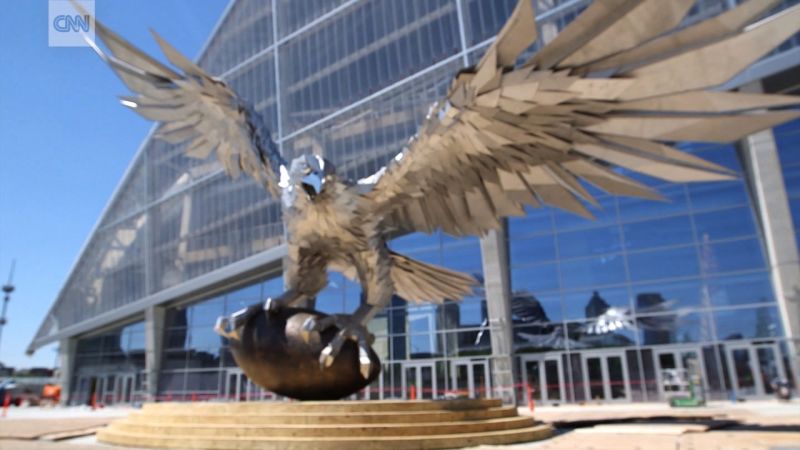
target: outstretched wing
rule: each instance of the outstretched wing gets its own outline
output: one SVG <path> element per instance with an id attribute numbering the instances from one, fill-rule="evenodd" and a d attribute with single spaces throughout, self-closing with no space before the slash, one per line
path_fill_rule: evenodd
<path id="1" fill-rule="evenodd" d="M 658 193 L 612 169 L 613 165 L 674 182 L 721 180 L 732 177 L 727 169 L 670 147 L 669 143 L 677 141 L 729 142 L 799 116 L 796 111 L 770 111 L 766 108 L 800 103 L 800 97 L 705 91 L 722 84 L 800 29 L 800 5 L 753 26 L 746 26 L 779 1 L 775 0 L 750 0 L 721 15 L 672 33 L 695 0 L 596 0 L 574 22 L 524 64 L 516 65 L 517 58 L 537 37 L 531 0 L 521 0 L 511 17 L 478 65 L 455 76 L 446 100 L 434 105 L 417 135 L 388 166 L 369 178 L 376 184 L 369 194 L 388 228 L 430 232 L 439 228 L 453 235 L 480 234 L 499 225 L 499 217 L 524 214 L 523 205 L 552 205 L 590 218 L 585 202 L 597 204 L 580 179 L 610 194 L 659 199 Z"/>
<path id="2" fill-rule="evenodd" d="M 152 58 L 97 21 L 95 21 L 96 34 L 110 51 L 108 56 L 93 42 L 88 42 L 101 57 L 137 96 L 121 97 L 121 103 L 148 119 L 163 122 L 156 136 L 175 144 L 186 142 L 185 153 L 191 157 L 204 159 L 214 152 L 228 175 L 235 178 L 242 172 L 252 177 L 277 198 L 280 194 L 279 184 L 281 167 L 285 165 L 276 146 L 258 114 L 242 101 L 231 88 L 221 80 L 209 75 L 156 34 L 152 32 L 168 61 L 184 73 L 179 73 Z"/>

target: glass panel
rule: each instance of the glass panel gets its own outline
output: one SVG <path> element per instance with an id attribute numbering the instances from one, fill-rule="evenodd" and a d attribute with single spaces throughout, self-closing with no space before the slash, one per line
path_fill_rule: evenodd
<path id="1" fill-rule="evenodd" d="M 631 346 L 635 344 L 635 327 L 626 316 L 619 317 L 616 316 L 612 317 L 602 317 L 597 320 L 580 322 L 566 322 L 569 347 L 574 349 L 589 348 Z"/>
<path id="2" fill-rule="evenodd" d="M 711 278 L 708 281 L 702 292 L 707 304 L 717 306 L 730 306 L 760 303 L 771 303 L 775 301 L 775 298 L 770 278 L 767 272 L 753 274 Z"/>
<path id="3" fill-rule="evenodd" d="M 683 185 L 668 185 L 658 189 L 659 193 L 668 200 L 665 202 L 656 202 L 649 200 L 624 197 L 618 197 L 620 221 L 627 222 L 647 218 L 675 215 L 687 212 L 688 208 L 688 204 Z"/>
<path id="4" fill-rule="evenodd" d="M 406 367 L 405 371 L 406 377 L 406 386 L 405 386 L 407 398 L 411 399 L 415 399 L 420 398 L 421 393 L 417 392 L 417 366 L 412 366 L 410 367 Z"/>
<path id="5" fill-rule="evenodd" d="M 488 397 L 489 393 L 487 390 L 486 364 L 482 363 L 476 363 L 472 362 L 472 368 L 474 388 L 474 398 L 483 398 Z"/>
<path id="6" fill-rule="evenodd" d="M 436 398 L 434 386 L 433 370 L 431 366 L 421 366 L 420 369 L 421 373 L 420 376 L 421 384 L 421 388 L 422 392 L 418 394 L 419 398 L 428 399 L 432 399 Z"/>
<path id="7" fill-rule="evenodd" d="M 531 293 L 536 293 L 556 290 L 560 288 L 557 265 L 555 264 L 542 264 L 538 265 L 516 268 L 511 268 L 511 284 L 514 291 L 525 291 Z"/>
<path id="8" fill-rule="evenodd" d="M 604 225 L 610 225 L 617 222 L 617 198 L 604 195 L 596 197 L 601 209 L 593 208 L 591 211 L 596 220 L 588 220 L 575 214 L 552 208 L 553 212 L 555 223 L 555 229 L 561 232 L 577 229 L 592 228 Z"/>
<path id="9" fill-rule="evenodd" d="M 751 309 L 742 309 L 723 311 L 719 311 L 714 314 L 717 332 L 719 340 L 728 340 L 758 338 L 774 338 L 783 336 L 783 332 L 779 314 L 776 308 L 772 307 L 762 307 Z"/>
<path id="10" fill-rule="evenodd" d="M 512 242 L 521 237 L 535 234 L 548 233 L 553 231 L 553 208 L 533 208 L 526 205 L 525 210 L 526 215 L 521 217 L 509 217 L 508 222 L 509 236 Z M 552 240 L 552 233 L 550 235 Z"/>
<path id="11" fill-rule="evenodd" d="M 611 313 L 612 315 L 616 309 L 622 312 L 627 312 L 630 306 L 629 302 L 628 291 L 626 288 L 604 288 L 595 290 L 589 289 L 576 292 L 571 292 L 563 294 L 563 309 L 567 319 L 592 319 L 597 318 L 609 313 L 609 309 L 614 308 Z"/>
<path id="12" fill-rule="evenodd" d="M 512 299 L 512 318 L 515 324 L 531 324 L 546 325 L 562 321 L 562 315 L 561 296 L 556 293 L 535 293 L 515 290 Z"/>
<path id="13" fill-rule="evenodd" d="M 699 275 L 700 270 L 696 248 L 692 246 L 687 247 L 634 253 L 628 254 L 628 267 L 632 281 L 642 281 Z"/>
<path id="14" fill-rule="evenodd" d="M 694 312 L 690 313 L 680 312 L 682 313 L 641 316 L 637 317 L 636 325 L 640 333 L 640 340 L 643 345 L 649 345 L 712 341 L 712 331 L 708 315 L 704 312 Z"/>
<path id="15" fill-rule="evenodd" d="M 467 364 L 459 363 L 461 364 L 455 364 L 454 381 L 454 386 L 456 390 L 456 394 L 460 396 L 469 396 L 470 392 L 469 379 L 469 368 Z"/>
<path id="16" fill-rule="evenodd" d="M 624 232 L 626 248 L 630 250 L 638 250 L 659 247 L 679 245 L 693 242 L 692 227 L 688 214 L 680 216 L 629 223 L 622 227 Z"/>
<path id="17" fill-rule="evenodd" d="M 688 184 L 687 187 L 692 204 L 694 210 L 706 210 L 717 209 L 728 206 L 733 206 L 744 205 L 748 203 L 748 198 L 745 186 L 741 181 L 717 181 L 719 182 L 708 183 Z"/>
<path id="18" fill-rule="evenodd" d="M 561 266 L 561 270 L 562 280 L 565 288 L 595 287 L 606 285 L 621 283 L 625 281 L 625 269 L 623 259 L 621 255 L 608 255 L 606 256 L 575 260 L 566 261 L 562 261 Z"/>
<path id="19" fill-rule="evenodd" d="M 320 119 L 430 65 L 432 61 L 441 61 L 458 52 L 459 42 L 456 6 L 454 1 L 445 2 L 377 0 L 359 3 L 317 26 L 304 31 L 279 47 L 283 132 L 288 133 Z M 335 158 L 337 165 L 343 165 L 343 159 Z"/>
<path id="20" fill-rule="evenodd" d="M 590 399 L 597 400 L 601 400 L 605 398 L 604 389 L 604 381 L 602 373 L 602 363 L 601 358 L 597 357 L 586 358 L 587 374 L 590 393 Z"/>
<path id="21" fill-rule="evenodd" d="M 555 244 L 555 240 L 552 234 L 541 235 L 522 239 L 513 239 L 509 241 L 510 258 L 511 264 L 516 266 L 533 263 L 539 263 L 556 259 Z"/>
<path id="22" fill-rule="evenodd" d="M 570 258 L 618 252 L 621 249 L 619 228 L 615 226 L 609 227 L 595 228 L 580 230 L 572 232 L 562 233 L 557 233 L 559 253 L 559 257 L 564 258 Z"/>
<path id="23" fill-rule="evenodd" d="M 704 242 L 725 239 L 755 235 L 756 231 L 752 213 L 750 207 L 739 207 L 698 214 L 694 214 L 694 221 L 697 232 L 698 241 Z"/>
<path id="24" fill-rule="evenodd" d="M 757 347 L 756 350 L 758 361 L 759 374 L 766 394 L 773 394 L 774 392 L 773 383 L 782 378 L 780 373 L 778 355 L 776 355 L 775 348 L 771 347 Z"/>
<path id="25" fill-rule="evenodd" d="M 661 370 L 676 369 L 678 368 L 676 363 L 675 356 L 672 352 L 668 353 L 662 353 L 658 355 L 659 365 Z"/>
<path id="26" fill-rule="evenodd" d="M 560 390 L 560 368 L 557 360 L 547 360 L 544 362 L 545 380 L 545 384 L 547 395 L 549 401 L 558 401 L 562 400 Z"/>
<path id="27" fill-rule="evenodd" d="M 531 390 L 532 397 L 537 401 L 542 399 L 542 393 L 544 390 L 540 376 L 540 361 L 536 360 L 527 360 L 524 362 L 526 377 L 527 377 L 526 381 Z"/>
<path id="28" fill-rule="evenodd" d="M 124 402 L 126 403 L 130 403 L 132 399 L 133 387 L 133 377 L 131 376 L 127 376 L 125 380 L 125 389 Z"/>
<path id="29" fill-rule="evenodd" d="M 228 373 L 227 380 L 227 388 L 226 395 L 229 400 L 233 399 L 237 399 L 238 395 L 238 388 L 237 384 L 239 379 L 238 371 L 234 373 Z"/>
<path id="30" fill-rule="evenodd" d="M 623 399 L 627 397 L 627 388 L 623 366 L 622 358 L 618 356 L 609 356 L 607 358 L 609 382 L 611 397 L 613 399 Z"/>
<path id="31" fill-rule="evenodd" d="M 736 387 L 739 395 L 754 395 L 756 392 L 756 382 L 752 371 L 750 353 L 748 348 L 739 348 L 731 351 Z"/>
<path id="32" fill-rule="evenodd" d="M 703 286 L 700 280 L 689 280 L 691 281 L 669 282 L 632 286 L 634 305 L 637 313 L 657 313 L 689 307 L 698 307 L 702 305 L 701 294 L 703 291 Z"/>
<path id="33" fill-rule="evenodd" d="M 580 353 L 571 353 L 569 357 L 567 364 L 568 375 L 567 379 L 571 386 L 570 391 L 572 392 L 571 399 L 578 402 L 587 400 L 585 388 L 586 378 L 582 362 L 582 358 Z"/>

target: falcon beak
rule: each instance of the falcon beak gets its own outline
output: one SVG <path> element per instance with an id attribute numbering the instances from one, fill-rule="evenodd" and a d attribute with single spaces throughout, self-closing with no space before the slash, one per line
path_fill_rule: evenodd
<path id="1" fill-rule="evenodd" d="M 321 193 L 323 188 L 324 182 L 323 178 L 316 172 L 312 172 L 304 177 L 302 180 L 302 187 L 310 199 L 314 198 Z"/>

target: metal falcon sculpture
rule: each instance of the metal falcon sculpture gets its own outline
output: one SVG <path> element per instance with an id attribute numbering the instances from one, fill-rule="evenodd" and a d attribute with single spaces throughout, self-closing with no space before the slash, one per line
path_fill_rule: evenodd
<path id="1" fill-rule="evenodd" d="M 315 297 L 327 284 L 327 269 L 337 270 L 359 281 L 366 301 L 351 315 L 309 316 L 301 326 L 305 336 L 338 330 L 318 355 L 323 370 L 333 364 L 347 340 L 358 342 L 360 372 L 365 379 L 375 372 L 366 325 L 396 294 L 409 302 L 439 302 L 462 299 L 476 282 L 470 276 L 414 260 L 389 250 L 386 240 L 397 233 L 442 230 L 453 235 L 480 235 L 500 225 L 500 218 L 524 214 L 524 207 L 549 205 L 591 218 L 587 205 L 598 205 L 581 181 L 614 195 L 660 199 L 659 193 L 613 169 L 619 167 L 674 182 L 724 180 L 733 175 L 724 168 L 671 147 L 677 141 L 731 142 L 799 116 L 797 111 L 768 111 L 772 108 L 800 103 L 797 97 L 713 91 L 800 29 L 800 5 L 750 26 L 779 0 L 750 0 L 718 16 L 675 31 L 695 0 L 595 0 L 579 17 L 527 61 L 517 59 L 538 38 L 531 0 L 522 0 L 479 63 L 456 74 L 446 98 L 433 105 L 418 132 L 385 169 L 357 183 L 346 179 L 321 155 L 306 155 L 286 164 L 257 115 L 223 80 L 210 76 L 155 34 L 164 55 L 182 74 L 148 56 L 98 22 L 95 31 L 111 53 L 105 56 L 95 44 L 94 48 L 137 96 L 123 98 L 122 103 L 148 119 L 164 122 L 157 135 L 173 143 L 186 143 L 186 155 L 204 159 L 214 152 L 227 173 L 234 178 L 244 171 L 282 201 L 288 239 L 287 291 L 263 305 L 268 314 Z M 218 322 L 217 332 L 232 339 L 240 338 L 241 319 L 252 312 Z"/>

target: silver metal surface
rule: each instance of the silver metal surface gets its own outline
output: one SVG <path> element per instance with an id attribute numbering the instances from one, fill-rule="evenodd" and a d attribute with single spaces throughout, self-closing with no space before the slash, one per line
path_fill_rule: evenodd
<path id="1" fill-rule="evenodd" d="M 396 233 L 443 230 L 453 235 L 481 235 L 500 226 L 500 218 L 524 214 L 524 206 L 551 205 L 590 218 L 588 206 L 597 204 L 582 180 L 611 194 L 656 199 L 659 193 L 613 170 L 610 165 L 676 182 L 723 180 L 731 177 L 729 170 L 668 146 L 675 141 L 729 142 L 800 116 L 794 111 L 771 112 L 766 109 L 800 103 L 797 97 L 705 92 L 725 82 L 800 29 L 800 7 L 795 7 L 753 26 L 747 26 L 772 3 L 768 0 L 750 0 L 734 10 L 742 19 L 720 31 L 714 18 L 696 25 L 701 37 L 666 39 L 688 11 L 692 2 L 652 0 L 626 1 L 598 0 L 534 57 L 519 65 L 516 60 L 538 38 L 531 1 L 522 0 L 478 65 L 456 74 L 447 97 L 434 104 L 421 128 L 391 164 L 358 183 L 340 176 L 331 162 L 318 155 L 303 155 L 286 164 L 258 115 L 223 80 L 210 76 L 155 35 L 167 58 L 182 74 L 152 59 L 97 22 L 97 33 L 111 54 L 95 49 L 137 96 L 123 98 L 123 103 L 146 118 L 165 122 L 158 135 L 172 143 L 186 142 L 186 154 L 202 160 L 214 152 L 230 176 L 247 173 L 282 201 L 288 241 L 287 291 L 272 301 L 287 306 L 315 297 L 327 284 L 327 269 L 337 270 L 360 282 L 366 300 L 350 318 L 337 320 L 338 336 L 321 352 L 320 363 L 329 366 L 346 339 L 366 346 L 364 327 L 395 293 L 410 302 L 457 300 L 470 293 L 475 282 L 470 276 L 410 259 L 389 250 L 385 241 Z M 667 47 L 657 53 L 635 51 L 651 42 Z M 660 27 L 641 29 L 640 23 L 654 23 Z"/>

